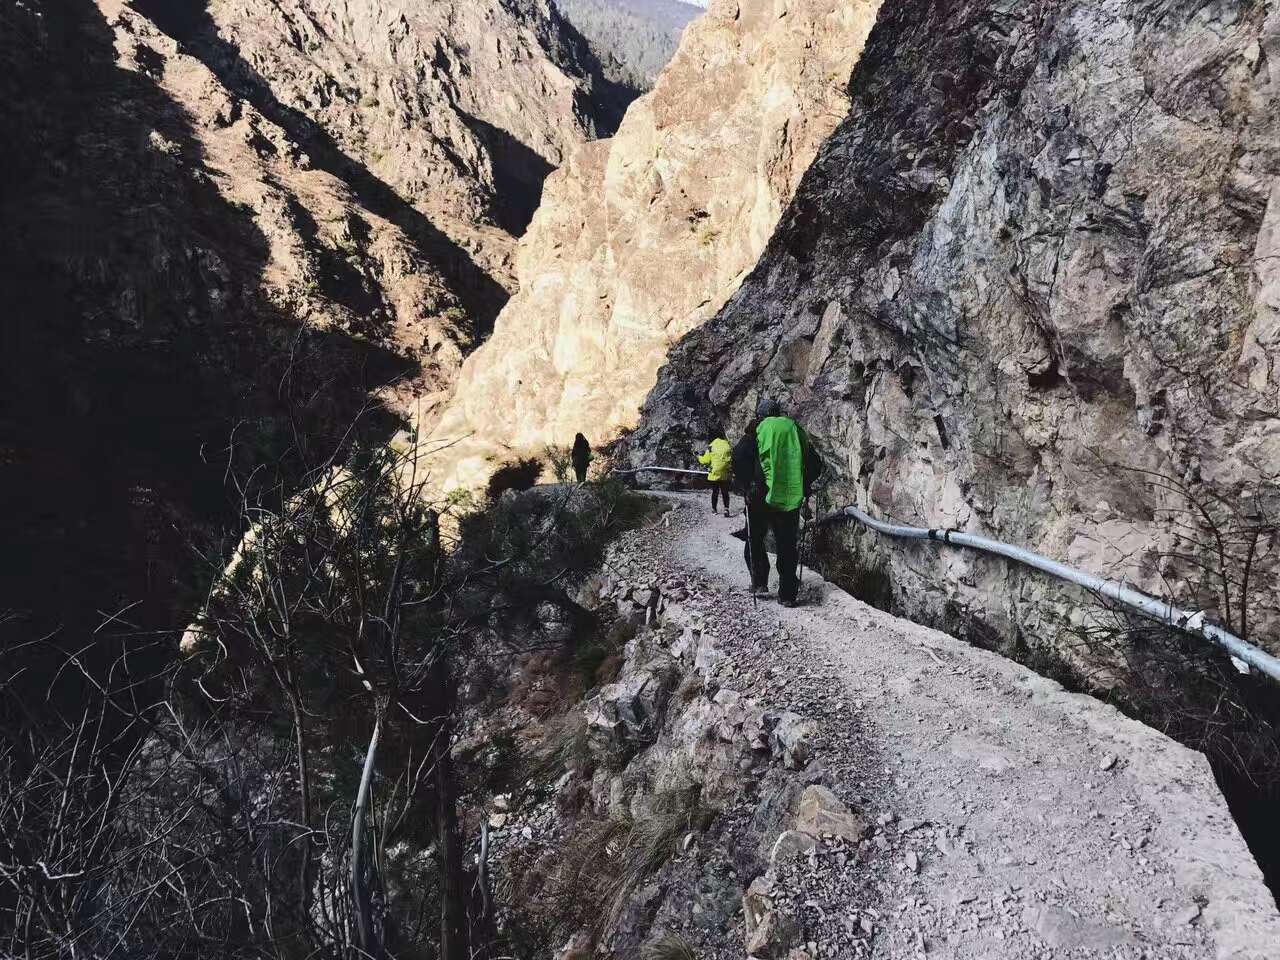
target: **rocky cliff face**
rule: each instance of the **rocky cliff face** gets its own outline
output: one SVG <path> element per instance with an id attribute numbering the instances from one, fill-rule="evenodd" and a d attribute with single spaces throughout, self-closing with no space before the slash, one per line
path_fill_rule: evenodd
<path id="1" fill-rule="evenodd" d="M 486 335 L 513 285 L 511 260 L 514 243 L 538 204 L 544 178 L 581 141 L 613 132 L 631 95 L 604 79 L 584 41 L 546 0 L 416 4 L 407 2 L 336 4 L 326 0 L 302 0 L 266 5 L 240 0 L 215 0 L 203 6 L 179 7 L 153 0 L 138 0 L 136 5 L 212 72 L 231 97 L 252 106 L 296 144 L 305 164 L 346 182 L 360 204 L 395 224 L 432 260 L 431 271 L 445 280 L 460 302 L 443 310 L 466 325 L 449 337 L 464 350 Z"/>
<path id="2" fill-rule="evenodd" d="M 395 2 L 335 4 L 329 0 L 298 0 L 268 5 L 241 0 L 212 0 L 203 22 L 187 22 L 179 28 L 193 43 L 212 52 L 229 84 L 298 117 L 303 139 L 323 132 L 332 149 L 355 161 L 395 191 L 506 285 L 512 234 L 521 232 L 537 205 L 543 179 L 581 140 L 614 132 L 626 103 L 622 93 L 600 78 L 595 58 L 548 0 L 431 3 Z"/>
<path id="3" fill-rule="evenodd" d="M 573 144 L 610 128 L 618 113 L 580 39 L 545 2 L 192 4 L 25 0 L 0 12 L 0 125 L 7 139 L 0 180 L 0 300 L 8 310 L 0 372 L 0 485 L 8 510 L 4 536 L 13 568 L 0 609 L 24 611 L 44 627 L 91 631 L 105 614 L 145 596 L 158 606 L 135 609 L 134 625 L 176 626 L 193 529 L 225 516 L 228 471 L 325 448 L 376 392 L 401 414 L 448 385 L 465 352 L 486 330 L 507 294 L 506 252 L 535 202 L 541 178 Z M 392 423 L 369 416 L 370 429 L 385 435 Z"/>
<path id="4" fill-rule="evenodd" d="M 650 94 L 634 102 L 614 139 L 583 145 L 551 179 L 517 256 L 518 292 L 503 311 L 491 339 L 464 367 L 454 398 L 435 429 L 435 439 L 458 441 L 434 457 L 437 475 L 456 485 L 475 486 L 508 454 L 568 441 L 579 429 L 598 442 L 631 425 L 671 344 L 715 314 L 757 259 L 801 176 L 821 143 L 848 109 L 845 86 L 876 12 L 875 2 L 720 0 L 687 29 L 680 49 Z"/>
<path id="5" fill-rule="evenodd" d="M 719 316 L 679 344 L 651 396 L 631 453 L 636 460 L 683 458 L 687 442 L 724 416 L 741 429 L 758 395 L 779 394 L 824 443 L 834 475 L 827 504 L 855 503 L 904 522 L 982 532 L 1201 607 L 1276 650 L 1280 491 L 1280 128 L 1280 8 L 1275 3 L 939 0 L 885 9 L 854 76 L 851 115 L 824 146 L 757 267 Z M 968 553 L 892 543 L 845 527 L 823 545 L 854 588 L 926 621 L 1004 641 L 1046 646 L 1076 662 L 1089 659 L 1076 596 L 1030 572 Z"/>

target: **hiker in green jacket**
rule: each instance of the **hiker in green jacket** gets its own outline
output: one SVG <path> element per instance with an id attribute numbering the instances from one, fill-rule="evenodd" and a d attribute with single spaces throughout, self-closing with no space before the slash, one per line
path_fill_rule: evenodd
<path id="1" fill-rule="evenodd" d="M 746 502 L 749 534 L 744 554 L 752 579 L 752 591 L 758 595 L 768 595 L 769 564 L 765 544 L 767 532 L 773 530 L 777 549 L 778 599 L 786 607 L 796 606 L 798 589 L 796 573 L 801 506 L 821 471 L 822 465 L 805 431 L 792 419 L 783 415 L 778 402 L 767 398 L 758 403 L 756 419 L 733 450 L 733 471 Z"/>

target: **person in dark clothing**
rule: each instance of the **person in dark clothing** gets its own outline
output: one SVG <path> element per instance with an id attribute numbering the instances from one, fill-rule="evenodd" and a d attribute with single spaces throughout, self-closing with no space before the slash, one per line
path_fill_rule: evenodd
<path id="1" fill-rule="evenodd" d="M 760 401 L 755 419 L 733 450 L 733 474 L 746 503 L 748 535 L 743 555 L 751 575 L 753 592 L 760 596 L 768 593 L 769 561 L 765 544 L 768 531 L 773 530 L 777 551 L 778 599 L 785 606 L 796 605 L 799 584 L 796 574 L 801 507 L 823 467 L 806 432 L 790 418 L 783 415 L 777 402 L 767 398 Z"/>
<path id="2" fill-rule="evenodd" d="M 585 436 L 579 432 L 575 437 L 571 452 L 571 459 L 578 483 L 585 482 L 589 463 L 592 458 L 591 448 Z"/>

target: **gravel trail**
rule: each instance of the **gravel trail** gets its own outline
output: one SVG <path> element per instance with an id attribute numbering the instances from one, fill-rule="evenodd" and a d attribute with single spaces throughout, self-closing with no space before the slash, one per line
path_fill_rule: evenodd
<path id="1" fill-rule="evenodd" d="M 806 570 L 798 609 L 784 609 L 771 599 L 751 603 L 740 542 L 730 534 L 742 521 L 713 515 L 703 497 L 668 496 L 675 506 L 658 524 L 628 537 L 622 551 L 655 577 L 678 576 L 693 585 L 683 613 L 704 618 L 727 657 L 722 671 L 737 689 L 820 722 L 818 761 L 841 797 L 877 824 L 863 868 L 879 873 L 872 884 L 815 877 L 810 907 L 828 931 L 855 928 L 856 936 L 816 944 L 821 957 L 1084 958 L 1280 960 L 1280 915 L 1202 757 L 1093 698 L 1073 694 L 1009 660 L 867 606 Z"/>

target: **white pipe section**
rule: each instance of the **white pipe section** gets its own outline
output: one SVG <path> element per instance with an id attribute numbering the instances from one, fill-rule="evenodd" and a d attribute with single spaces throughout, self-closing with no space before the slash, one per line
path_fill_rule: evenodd
<path id="1" fill-rule="evenodd" d="M 1029 550 L 976 535 L 953 530 L 922 528 L 886 523 L 876 519 L 853 505 L 821 517 L 818 524 L 851 518 L 876 531 L 895 538 L 924 540 L 968 547 L 1003 556 L 1083 587 L 1123 604 L 1152 619 L 1217 644 L 1238 660 L 1280 682 L 1280 660 L 1216 625 L 1205 622 L 1204 613 L 1184 610 L 1116 581 L 1106 580 L 1065 565 Z"/>
<path id="2" fill-rule="evenodd" d="M 620 474 L 632 474 L 644 471 L 653 471 L 695 475 L 705 477 L 707 476 L 709 470 L 694 470 L 656 466 L 644 466 L 635 469 L 619 470 L 611 471 Z"/>

